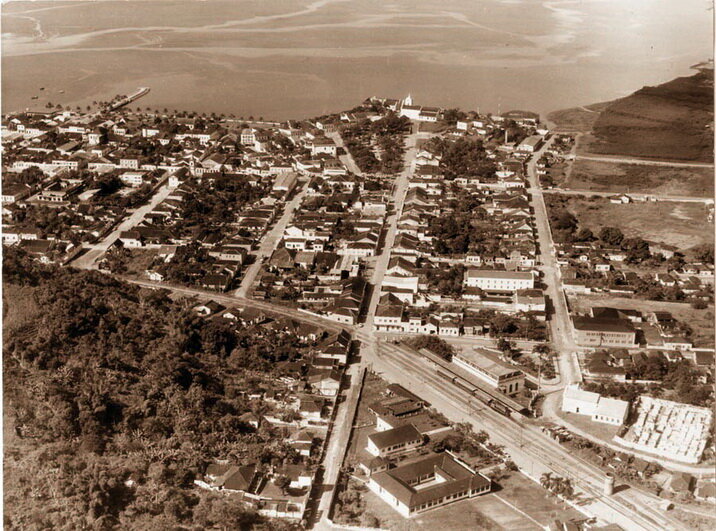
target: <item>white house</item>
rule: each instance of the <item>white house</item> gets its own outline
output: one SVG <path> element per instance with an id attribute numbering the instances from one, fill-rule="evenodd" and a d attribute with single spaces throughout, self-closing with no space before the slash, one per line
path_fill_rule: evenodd
<path id="1" fill-rule="evenodd" d="M 578 384 L 571 384 L 566 387 L 563 393 L 562 411 L 572 413 L 589 416 L 591 417 L 593 421 L 617 425 L 622 425 L 627 417 L 629 409 L 629 402 L 605 397 L 601 397 L 598 393 L 591 392 L 580 389 Z"/>

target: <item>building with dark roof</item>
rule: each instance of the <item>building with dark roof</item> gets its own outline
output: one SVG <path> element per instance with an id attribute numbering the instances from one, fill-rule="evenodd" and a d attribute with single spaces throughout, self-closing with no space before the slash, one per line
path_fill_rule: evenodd
<path id="1" fill-rule="evenodd" d="M 618 319 L 586 317 L 573 317 L 574 338 L 576 343 L 581 346 L 590 347 L 599 347 L 628 348 L 636 346 L 636 330 L 629 319 Z"/>
<path id="2" fill-rule="evenodd" d="M 247 493 L 255 493 L 260 479 L 258 474 L 256 464 L 251 464 L 242 466 L 215 464 L 210 464 L 206 470 L 205 475 L 210 485 L 219 489 L 235 491 L 239 491 Z"/>
<path id="3" fill-rule="evenodd" d="M 489 492 L 491 487 L 490 479 L 478 473 L 456 458 L 449 451 L 420 459 L 401 466 L 372 474 L 368 484 L 369 488 L 404 517 L 411 517 L 419 513 L 457 501 Z"/>
<path id="4" fill-rule="evenodd" d="M 392 455 L 411 450 L 420 446 L 423 444 L 423 436 L 411 423 L 392 429 L 377 432 L 369 435 L 366 450 L 373 455 L 381 457 Z"/>

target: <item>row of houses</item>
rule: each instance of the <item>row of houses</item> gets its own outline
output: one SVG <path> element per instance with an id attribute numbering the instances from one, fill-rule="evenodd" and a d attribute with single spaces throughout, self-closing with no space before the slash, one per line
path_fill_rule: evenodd
<path id="1" fill-rule="evenodd" d="M 208 465 L 201 478 L 195 481 L 197 486 L 231 495 L 238 502 L 251 507 L 264 516 L 299 520 L 303 518 L 311 488 L 315 480 L 316 466 L 323 454 L 330 420 L 333 416 L 345 369 L 353 350 L 352 339 L 348 332 L 329 333 L 319 327 L 287 318 L 271 316 L 253 308 L 238 309 L 224 306 L 214 301 L 196 304 L 193 310 L 204 318 L 230 324 L 238 330 L 250 329 L 254 335 L 270 334 L 293 338 L 300 347 L 300 358 L 277 362 L 274 368 L 277 376 L 270 381 L 270 388 L 251 390 L 246 397 L 251 410 L 240 417 L 247 429 L 258 430 L 269 429 L 278 436 L 277 442 L 290 447 L 301 459 L 290 463 L 266 465 L 254 460 L 238 461 L 226 459 Z"/>

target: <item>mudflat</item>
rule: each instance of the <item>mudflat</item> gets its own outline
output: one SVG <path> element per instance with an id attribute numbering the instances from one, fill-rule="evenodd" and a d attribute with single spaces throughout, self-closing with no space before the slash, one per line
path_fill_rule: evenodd
<path id="1" fill-rule="evenodd" d="M 688 67 L 710 55 L 708 44 L 711 29 L 705 6 L 698 3 L 677 6 L 661 3 L 621 7 L 599 3 L 560 4 L 551 2 L 530 2 L 528 7 L 518 2 L 454 0 L 443 3 L 441 12 L 428 0 L 391 4 L 374 0 L 267 1 L 255 2 L 241 0 L 201 2 L 185 0 L 155 2 L 110 0 L 105 2 L 14 2 L 2 6 L 3 50 L 3 112 L 44 108 L 48 102 L 83 106 L 148 85 L 153 91 L 138 103 L 145 107 L 263 116 L 276 119 L 300 118 L 345 108 L 370 95 L 400 97 L 409 91 L 420 104 L 484 109 L 490 111 L 526 108 L 542 112 L 625 96 L 645 84 L 655 84 L 688 72 Z M 633 27 L 646 19 L 655 23 L 644 24 L 639 39 L 633 38 Z M 664 49 L 643 46 L 646 41 L 664 43 Z"/>

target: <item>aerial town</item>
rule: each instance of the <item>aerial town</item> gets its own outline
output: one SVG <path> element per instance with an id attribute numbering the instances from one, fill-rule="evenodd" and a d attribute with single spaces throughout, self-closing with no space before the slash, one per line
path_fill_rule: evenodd
<path id="1" fill-rule="evenodd" d="M 196 350 L 212 348 L 223 375 L 214 383 L 226 397 L 219 422 L 205 427 L 199 418 L 182 420 L 205 441 L 188 449 L 182 444 L 152 447 L 166 469 L 126 475 L 116 487 L 126 496 L 169 480 L 169 462 L 187 467 L 172 488 L 198 493 L 198 507 L 219 496 L 242 509 L 220 525 L 204 507 L 204 528 L 239 528 L 238 520 L 324 529 L 408 529 L 412 524 L 458 530 L 466 515 L 478 529 L 683 529 L 714 508 L 713 322 L 697 317 L 713 309 L 713 248 L 694 254 L 677 247 L 626 235 L 608 219 L 590 227 L 574 214 L 573 196 L 561 194 L 555 183 L 574 159 L 575 133 L 554 131 L 537 113 L 516 110 L 492 115 L 423 105 L 409 95 L 400 99 L 370 97 L 352 109 L 307 120 L 281 122 L 134 107 L 151 88 L 84 110 L 63 107 L 5 115 L 2 124 L 2 236 L 5 277 L 19 271 L 63 271 L 69 284 L 97 283 L 96 293 L 61 311 L 49 290 L 46 310 L 79 314 L 116 281 L 139 317 L 160 307 L 175 317 L 171 334 Z M 12 342 L 14 353 L 32 347 L 32 357 L 13 355 L 14 371 L 35 363 L 44 371 L 101 370 L 84 364 L 70 367 L 48 357 L 53 343 L 28 345 L 22 336 Z M 40 414 L 29 405 L 14 409 L 12 424 L 18 438 L 44 437 Z M 624 193 L 595 194 L 594 201 L 623 206 L 660 201 L 655 195 Z M 169 387 L 198 386 L 197 362 L 186 358 Z M 148 391 L 132 429 L 153 435 L 146 418 L 151 395 Z M 216 399 L 188 393 L 182 400 L 202 402 L 213 420 Z M 118 370 L 129 361 L 108 356 L 100 365 Z M 105 453 L 122 444 L 119 433 L 100 445 Z M 96 505 L 96 517 L 119 518 Z M 133 324 L 139 335 L 157 323 Z M 68 337 L 83 335 L 79 320 Z M 120 336 L 131 315 L 115 325 Z M 713 200 L 703 208 L 713 222 Z M 115 311 L 110 299 L 99 313 Z"/>

